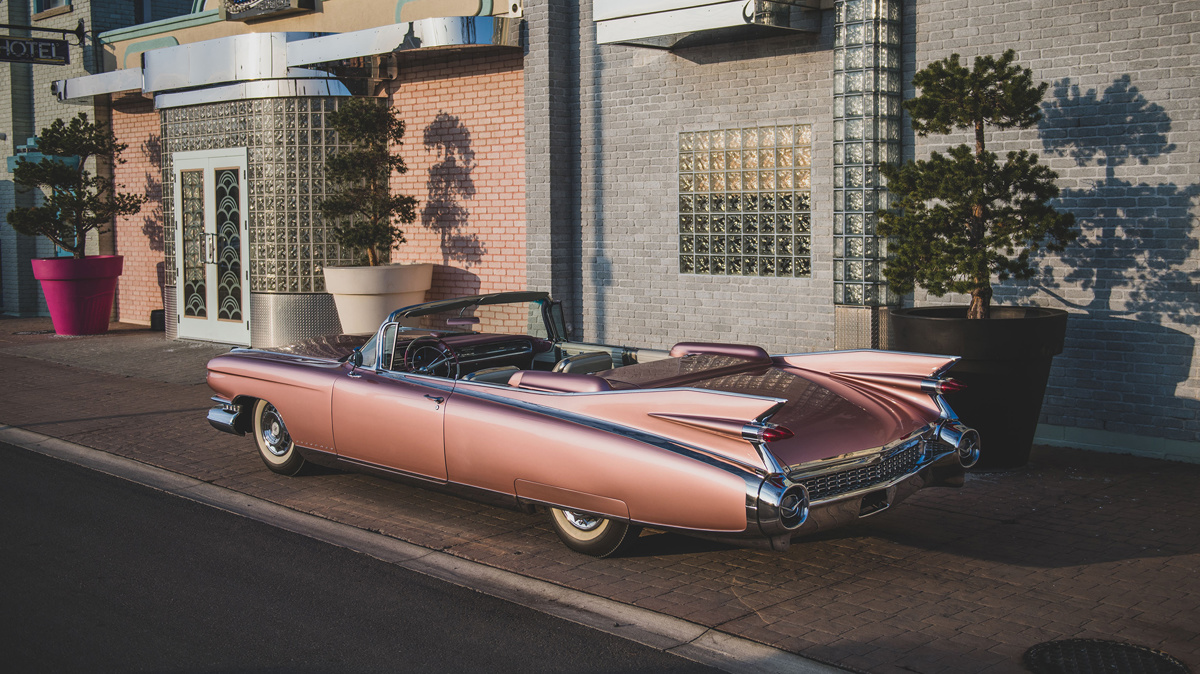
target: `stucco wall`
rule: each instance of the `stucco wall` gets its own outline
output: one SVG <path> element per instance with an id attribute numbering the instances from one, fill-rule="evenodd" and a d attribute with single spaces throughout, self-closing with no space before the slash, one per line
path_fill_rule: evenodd
<path id="1" fill-rule="evenodd" d="M 428 262 L 436 264 L 430 299 L 491 292 L 526 289 L 525 218 L 524 91 L 521 53 L 407 60 L 400 68 L 400 77 L 389 85 L 387 95 L 406 123 L 406 137 L 400 152 L 410 170 L 406 175 L 393 178 L 393 190 L 418 198 L 416 222 L 404 228 L 407 242 L 392 253 L 396 262 Z"/>

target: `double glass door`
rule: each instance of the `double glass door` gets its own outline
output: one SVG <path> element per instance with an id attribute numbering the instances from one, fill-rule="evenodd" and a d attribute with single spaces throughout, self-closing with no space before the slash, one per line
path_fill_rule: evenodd
<path id="1" fill-rule="evenodd" d="M 248 308 L 247 163 L 247 148 L 179 152 L 173 155 L 176 262 L 176 305 L 179 316 L 178 337 L 247 345 L 251 342 Z"/>

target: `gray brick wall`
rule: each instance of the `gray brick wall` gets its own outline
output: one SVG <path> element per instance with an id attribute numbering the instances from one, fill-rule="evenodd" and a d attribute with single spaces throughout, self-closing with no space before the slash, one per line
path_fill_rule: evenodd
<path id="1" fill-rule="evenodd" d="M 682 339 L 753 342 L 775 352 L 832 349 L 835 329 L 831 266 L 832 12 L 823 12 L 822 33 L 666 52 L 625 46 L 595 46 L 590 2 L 527 2 L 530 52 L 527 57 L 529 285 L 550 289 L 576 306 L 575 324 L 583 339 L 663 347 Z M 1043 423 L 1196 442 L 1200 435 L 1200 225 L 1200 2 L 1116 0 L 1001 0 L 987 4 L 956 0 L 909 0 L 904 14 L 906 81 L 918 67 L 958 51 L 966 59 L 1014 48 L 1039 79 L 1050 82 L 1045 121 L 1036 129 L 994 134 L 990 150 L 1035 150 L 1061 175 L 1062 206 L 1078 216 L 1084 237 L 1067 252 L 1040 260 L 1047 273 L 1038 283 L 1005 283 L 996 288 L 996 302 L 1064 307 L 1072 313 L 1066 352 L 1056 360 L 1043 415 Z M 792 122 L 814 124 L 813 271 L 811 280 L 682 276 L 677 270 L 676 142 L 680 131 Z M 966 139 L 918 139 L 906 131 L 906 150 L 912 158 Z M 963 302 L 961 297 L 930 298 L 919 291 L 909 304 Z M 576 55 L 560 41 L 576 31 L 581 45 Z M 554 80 L 549 93 L 537 85 Z"/>
<path id="2" fill-rule="evenodd" d="M 957 52 L 967 59 L 1013 48 L 1038 80 L 1051 83 L 1044 106 L 1045 118 L 1036 130 L 996 134 L 989 150 L 1035 150 L 1060 176 L 1061 206 L 1077 215 L 1083 237 L 1064 254 L 1042 257 L 1045 275 L 1038 281 L 997 286 L 996 301 L 1065 308 L 1071 312 L 1066 351 L 1056 359 L 1043 412 L 1044 423 L 1197 442 L 1200 432 L 1200 163 L 1200 2 L 1074 1 L 1041 2 L 1013 1 L 973 5 L 947 0 L 916 3 L 910 42 L 917 67 Z M 946 140 L 929 138 L 909 145 L 918 157 L 948 144 Z M 942 303 L 955 298 L 916 297 L 918 304 Z"/>
<path id="3" fill-rule="evenodd" d="M 677 194 L 678 133 L 685 131 L 792 123 L 813 124 L 815 166 L 831 166 L 832 15 L 827 12 L 822 33 L 683 50 L 678 53 L 595 44 L 590 2 L 552 3 L 552 7 L 579 7 L 578 102 L 552 99 L 555 105 L 578 106 L 573 134 L 580 140 L 577 153 L 578 195 L 570 220 L 555 218 L 552 228 L 579 233 L 577 253 L 555 249 L 557 257 L 574 257 L 578 291 L 568 298 L 576 308 L 575 325 L 584 340 L 662 347 L 683 339 L 753 342 L 777 351 L 831 349 L 833 341 L 831 222 L 828 215 L 814 225 L 814 275 L 807 279 L 775 279 L 686 275 L 678 273 Z M 813 211 L 829 214 L 832 208 L 830 172 L 814 170 Z M 531 287 L 547 286 L 544 269 L 530 263 Z M 529 199 L 531 240 L 538 223 L 531 191 Z M 536 186 L 529 164 L 531 190 Z"/>

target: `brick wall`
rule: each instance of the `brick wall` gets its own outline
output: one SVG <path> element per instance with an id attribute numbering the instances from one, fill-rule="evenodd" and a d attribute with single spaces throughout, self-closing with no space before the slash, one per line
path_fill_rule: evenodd
<path id="1" fill-rule="evenodd" d="M 418 198 L 416 222 L 404 228 L 407 242 L 392 253 L 394 262 L 430 262 L 436 264 L 430 299 L 482 293 L 526 289 L 524 132 L 522 56 L 492 54 L 480 56 L 423 59 L 402 64 L 400 78 L 391 84 L 387 94 L 406 123 L 406 137 L 400 151 L 409 168 L 408 174 L 393 179 L 393 190 Z"/>
<path id="2" fill-rule="evenodd" d="M 556 211 L 530 213 L 530 236 L 552 261 L 571 260 L 573 270 L 547 262 L 531 268 L 531 287 L 549 287 L 567 303 L 578 335 L 587 340 L 663 348 L 683 339 L 756 343 L 774 352 L 821 350 L 833 348 L 832 185 L 832 12 L 824 12 L 821 31 L 666 52 L 622 45 L 596 45 L 590 4 L 562 1 L 541 8 L 527 3 L 532 62 L 545 63 L 541 81 L 552 82 L 576 62 L 576 87 L 551 87 L 548 99 L 561 111 L 531 120 L 529 134 L 548 139 L 543 159 L 530 169 L 530 189 L 554 184 L 549 204 Z M 678 142 L 680 132 L 799 123 L 813 125 L 812 278 L 766 278 L 680 274 L 678 256 Z M 574 53 L 554 41 L 563 34 L 562 17 L 577 13 L 578 25 L 569 27 L 581 43 Z M 551 181 L 575 174 L 574 186 L 556 185 Z M 579 150 L 554 153 L 559 145 Z"/>
<path id="3" fill-rule="evenodd" d="M 530 52 L 526 60 L 528 82 L 530 286 L 550 288 L 577 308 L 576 327 L 584 339 L 661 347 L 684 338 L 753 342 L 774 352 L 819 350 L 833 347 L 832 262 L 832 11 L 823 11 L 820 32 L 668 51 L 595 44 L 590 3 L 547 0 L 526 5 Z M 958 0 L 907 0 L 904 4 L 905 80 L 928 62 L 959 52 L 966 59 L 1014 48 L 1040 81 L 1050 82 L 1044 121 L 1037 129 L 996 134 L 989 150 L 1033 149 L 1061 175 L 1062 206 L 1076 214 L 1085 236 L 1065 254 L 1040 259 L 1047 272 L 1038 283 L 1004 283 L 995 288 L 998 304 L 1030 303 L 1064 308 L 1072 313 L 1066 352 L 1056 360 L 1042 422 L 1051 426 L 1181 442 L 1158 453 L 1195 453 L 1200 430 L 1200 96 L 1200 2 L 1115 0 L 1007 0 L 976 4 Z M 763 279 L 679 274 L 677 263 L 677 138 L 680 131 L 789 123 L 813 123 L 812 279 Z M 910 159 L 967 139 L 917 139 L 908 131 L 903 143 Z M 915 304 L 962 302 L 962 297 L 930 298 L 918 291 Z M 563 35 L 579 41 L 575 50 L 560 44 Z M 578 151 L 563 137 L 572 132 L 578 136 Z"/>
<path id="4" fill-rule="evenodd" d="M 150 199 L 136 215 L 118 217 L 115 224 L 115 250 L 124 257 L 124 270 L 118 284 L 117 301 L 119 321 L 149 325 L 151 310 L 162 308 L 163 254 L 163 221 L 159 139 L 161 133 L 159 116 L 151 101 L 136 98 L 114 102 L 112 118 L 113 129 L 119 140 L 129 145 L 122 156 L 126 163 L 115 166 L 114 178 L 124 192 L 146 194 Z"/>
<path id="5" fill-rule="evenodd" d="M 1082 239 L 1063 254 L 1039 258 L 1045 273 L 1037 280 L 997 285 L 995 300 L 1000 304 L 1031 303 L 1070 311 L 1066 352 L 1056 358 L 1042 416 L 1045 424 L 1196 444 L 1200 430 L 1200 163 L 1200 2 L 1119 0 L 1032 2 L 1013 0 L 978 5 L 942 0 L 918 2 L 906 18 L 911 61 L 905 73 L 957 52 L 966 60 L 1012 48 L 1037 81 L 1049 82 L 1042 124 L 1030 130 L 991 134 L 988 149 L 1001 153 L 1021 149 L 1033 150 L 1060 175 L 1061 206 L 1076 215 Z M 966 137 L 913 139 L 908 148 L 920 158 Z M 959 298 L 929 298 L 918 294 L 917 303 L 945 303 Z M 1161 456 L 1187 451 L 1168 443 Z"/>

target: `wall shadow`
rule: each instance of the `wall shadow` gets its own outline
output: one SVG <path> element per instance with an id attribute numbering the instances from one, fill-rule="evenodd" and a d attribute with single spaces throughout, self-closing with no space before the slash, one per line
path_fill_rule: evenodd
<path id="1" fill-rule="evenodd" d="M 144 184 L 149 201 L 142 207 L 142 232 L 146 237 L 150 250 L 160 253 L 165 251 L 165 228 L 163 202 L 162 167 L 162 154 L 161 135 L 152 134 L 141 144 L 140 151 L 144 159 L 149 163 L 151 170 L 144 173 Z M 156 280 L 161 297 L 164 288 L 166 275 L 165 261 L 158 261 L 155 268 Z"/>
<path id="2" fill-rule="evenodd" d="M 474 198 L 476 191 L 471 175 L 475 165 L 474 151 L 471 146 L 471 133 L 458 117 L 440 111 L 436 118 L 424 129 L 423 142 L 426 149 L 435 153 L 437 161 L 429 170 L 427 185 L 427 197 L 421 213 L 421 222 L 423 226 L 438 233 L 443 264 L 469 268 L 480 263 L 487 250 L 477 235 L 469 230 L 470 212 L 462 202 Z"/>
<path id="3" fill-rule="evenodd" d="M 427 293 L 426 301 L 433 301 L 480 294 L 481 290 L 481 281 L 479 277 L 466 269 L 449 265 L 435 264 L 433 270 L 431 289 Z"/>
<path id="4" fill-rule="evenodd" d="M 141 145 L 140 150 L 144 159 L 150 164 L 151 170 L 144 173 L 144 183 L 149 209 L 143 206 L 142 230 L 148 241 L 151 250 L 161 253 L 164 249 L 164 229 L 162 199 L 161 158 L 161 139 L 159 135 L 151 134 Z"/>
<path id="5" fill-rule="evenodd" d="M 1045 151 L 1074 160 L 1078 167 L 1097 166 L 1104 170 L 1090 185 L 1062 190 L 1059 206 L 1076 216 L 1080 237 L 1050 264 L 1049 254 L 1041 253 L 1041 273 L 1030 283 L 1009 283 L 997 288 L 997 300 L 1014 303 L 1043 291 L 1079 313 L 1072 314 L 1066 349 L 1056 360 L 1052 382 L 1071 382 L 1071 390 L 1050 388 L 1043 414 L 1045 419 L 1087 415 L 1073 424 L 1129 433 L 1144 432 L 1149 424 L 1158 426 L 1153 435 L 1194 441 L 1196 430 L 1169 418 L 1196 420 L 1200 414 L 1200 401 L 1172 397 L 1176 384 L 1189 380 L 1195 342 L 1192 335 L 1163 325 L 1165 320 L 1191 327 L 1200 324 L 1197 300 L 1200 295 L 1200 273 L 1190 261 L 1200 246 L 1193 212 L 1200 198 L 1200 185 L 1128 181 L 1118 176 L 1122 165 L 1145 164 L 1176 151 L 1168 137 L 1173 122 L 1162 106 L 1146 100 L 1126 73 L 1102 91 L 1085 90 L 1067 78 L 1054 83 L 1038 127 Z M 1097 396 L 1098 408 L 1085 411 L 1075 410 L 1080 394 Z M 1091 293 L 1090 299 L 1080 301 L 1068 291 L 1080 288 Z M 1141 399 L 1131 411 L 1108 414 L 1097 411 L 1129 408 L 1134 396 Z"/>

